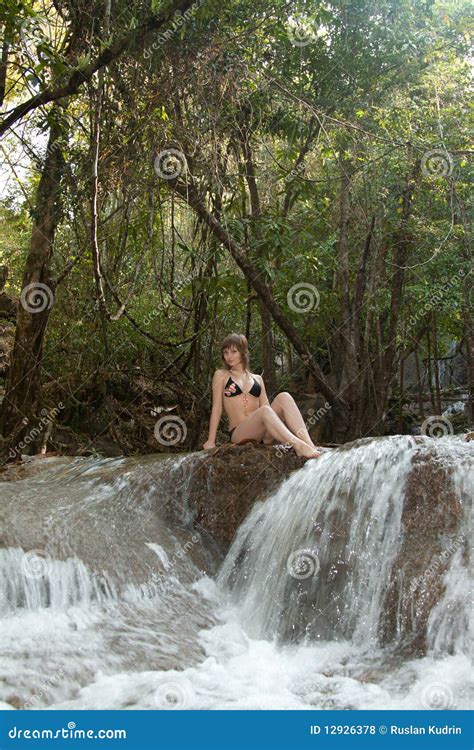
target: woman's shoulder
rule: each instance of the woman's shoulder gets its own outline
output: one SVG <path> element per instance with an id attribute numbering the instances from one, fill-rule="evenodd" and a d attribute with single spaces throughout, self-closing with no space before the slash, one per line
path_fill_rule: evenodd
<path id="1" fill-rule="evenodd" d="M 214 378 L 224 378 L 225 376 L 229 376 L 229 372 L 221 367 L 214 372 Z"/>

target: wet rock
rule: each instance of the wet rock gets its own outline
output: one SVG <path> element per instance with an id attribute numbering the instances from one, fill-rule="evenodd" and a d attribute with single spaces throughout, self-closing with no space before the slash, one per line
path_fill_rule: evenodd
<path id="1" fill-rule="evenodd" d="M 302 467 L 306 460 L 297 456 L 293 449 L 285 449 L 281 446 L 266 446 L 255 441 L 237 445 L 227 443 L 213 450 L 194 455 L 180 466 L 174 477 L 175 492 L 169 496 L 169 512 L 183 516 L 184 505 L 191 510 L 195 526 L 210 534 L 219 544 L 224 551 L 228 549 L 236 531 L 256 501 L 265 499 L 274 492 L 292 472 Z"/>
<path id="2" fill-rule="evenodd" d="M 452 467 L 440 462 L 434 450 L 432 453 L 418 453 L 414 455 L 412 468 L 408 476 L 404 490 L 405 495 L 401 525 L 403 540 L 399 553 L 394 562 L 382 609 L 383 613 L 380 624 L 380 637 L 383 644 L 397 640 L 397 653 L 408 657 L 424 655 L 427 650 L 427 627 L 430 614 L 444 593 L 443 576 L 455 551 L 462 545 L 467 559 L 467 541 L 459 531 L 462 517 L 462 509 L 460 499 L 452 480 Z"/>

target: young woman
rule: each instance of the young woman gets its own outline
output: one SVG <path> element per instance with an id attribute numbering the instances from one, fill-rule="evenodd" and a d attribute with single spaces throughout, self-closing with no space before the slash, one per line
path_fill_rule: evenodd
<path id="1" fill-rule="evenodd" d="M 234 444 L 251 439 L 271 445 L 275 439 L 280 443 L 292 444 L 297 455 L 309 458 L 318 458 L 320 454 L 310 437 L 301 414 L 292 396 L 286 392 L 279 393 L 270 406 L 262 376 L 251 374 L 248 368 L 249 362 L 248 343 L 245 335 L 233 333 L 226 337 L 222 343 L 221 349 L 224 368 L 215 371 L 212 382 L 212 398 L 213 402 L 210 420 L 208 440 L 203 446 L 204 449 L 214 448 L 217 430 L 224 407 L 229 420 L 230 439 Z"/>

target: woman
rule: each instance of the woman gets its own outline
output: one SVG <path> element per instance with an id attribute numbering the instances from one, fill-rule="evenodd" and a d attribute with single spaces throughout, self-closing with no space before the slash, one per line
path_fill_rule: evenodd
<path id="1" fill-rule="evenodd" d="M 252 375 L 248 368 L 249 361 L 248 344 L 246 337 L 242 334 L 233 333 L 225 338 L 221 346 L 222 357 L 225 367 L 215 371 L 212 383 L 213 405 L 210 420 L 208 440 L 203 446 L 204 449 L 214 448 L 217 431 L 221 416 L 223 405 L 229 420 L 230 438 L 231 442 L 236 443 L 252 439 L 269 444 L 275 439 L 282 443 L 292 444 L 297 454 L 307 458 L 316 458 L 320 455 L 310 437 L 301 414 L 292 396 L 286 392 L 279 393 L 270 405 L 261 375 Z"/>

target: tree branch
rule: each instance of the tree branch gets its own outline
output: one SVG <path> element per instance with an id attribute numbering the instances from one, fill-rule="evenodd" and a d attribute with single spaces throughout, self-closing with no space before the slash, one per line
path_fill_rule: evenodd
<path id="1" fill-rule="evenodd" d="M 14 108 L 9 115 L 5 117 L 0 126 L 0 136 L 4 134 L 13 124 L 33 110 L 50 102 L 67 97 L 76 92 L 80 86 L 91 79 L 94 73 L 119 58 L 122 53 L 134 45 L 138 48 L 142 46 L 146 38 L 150 33 L 159 29 L 168 22 L 177 11 L 184 12 L 194 5 L 197 0 L 174 0 L 166 12 L 152 16 L 139 26 L 117 40 L 101 52 L 95 60 L 81 70 L 77 68 L 72 72 L 64 83 L 56 88 L 48 87 L 43 91 Z"/>

